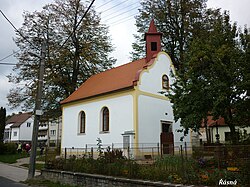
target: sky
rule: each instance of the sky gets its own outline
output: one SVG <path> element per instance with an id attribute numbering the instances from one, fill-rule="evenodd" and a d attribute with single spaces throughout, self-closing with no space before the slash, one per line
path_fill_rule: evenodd
<path id="1" fill-rule="evenodd" d="M 96 0 L 94 4 L 98 13 L 100 11 L 103 22 L 109 26 L 109 34 L 111 37 L 115 50 L 112 54 L 117 60 L 116 66 L 129 62 L 130 53 L 132 50 L 131 46 L 134 41 L 133 34 L 136 34 L 136 31 L 134 15 L 138 13 L 138 9 L 140 6 L 139 0 Z M 8 18 L 16 28 L 20 28 L 23 22 L 23 16 L 22 18 L 23 11 L 27 11 L 32 12 L 37 11 L 41 11 L 44 5 L 53 2 L 53 0 L 4 0 L 0 0 L 0 9 Z M 250 5 L 250 0 L 208 0 L 208 7 L 219 8 L 230 11 L 230 16 L 232 21 L 236 21 L 242 28 L 246 23 L 250 28 L 250 13 L 249 9 Z M 0 63 L 16 63 L 17 59 L 12 56 L 3 60 L 1 60 L 14 52 L 18 50 L 13 40 L 15 36 L 15 32 L 13 28 L 0 13 Z M 8 105 L 8 101 L 6 97 L 10 89 L 16 86 L 8 82 L 8 78 L 6 76 L 13 72 L 12 70 L 13 66 L 0 64 L 0 107 L 6 108 L 8 114 L 19 111 L 21 109 L 16 109 L 12 110 Z"/>

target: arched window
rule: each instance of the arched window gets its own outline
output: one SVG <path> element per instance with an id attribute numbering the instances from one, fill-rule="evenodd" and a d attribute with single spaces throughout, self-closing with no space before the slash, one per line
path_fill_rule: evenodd
<path id="1" fill-rule="evenodd" d="M 102 131 L 105 132 L 109 131 L 109 109 L 106 107 L 105 106 L 102 110 L 102 115 L 101 113 L 102 117 Z"/>
<path id="2" fill-rule="evenodd" d="M 84 111 L 81 111 L 79 117 L 79 133 L 85 133 L 86 123 L 86 115 Z"/>
<path id="3" fill-rule="evenodd" d="M 169 79 L 167 75 L 165 73 L 162 77 L 162 87 L 163 89 L 167 89 L 168 91 L 169 87 Z"/>

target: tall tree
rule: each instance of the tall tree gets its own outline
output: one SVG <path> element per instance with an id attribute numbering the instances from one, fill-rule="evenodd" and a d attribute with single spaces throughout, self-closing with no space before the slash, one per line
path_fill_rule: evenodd
<path id="1" fill-rule="evenodd" d="M 91 8 L 83 19 L 83 16 L 91 2 L 85 1 L 84 3 L 79 0 L 54 0 L 56 1 L 43 7 L 42 11 L 30 13 L 24 11 L 24 22 L 15 39 L 16 44 L 21 50 L 17 56 L 19 62 L 14 70 L 17 73 L 9 75 L 9 80 L 19 86 L 10 90 L 8 97 L 9 103 L 14 107 L 21 105 L 25 110 L 33 108 L 35 95 L 37 84 L 37 78 L 39 67 L 39 58 L 42 42 L 46 41 L 46 54 L 43 99 L 43 108 L 47 111 L 59 109 L 59 102 L 68 96 L 82 83 L 93 74 L 103 71 L 110 68 L 116 60 L 109 56 L 113 50 L 108 32 L 108 27 L 100 23 L 100 16 Z"/>
<path id="2" fill-rule="evenodd" d="M 183 68 L 184 58 L 184 54 L 189 42 L 197 31 L 202 21 L 204 11 L 206 7 L 206 0 L 142 0 L 141 3 L 142 8 L 139 10 L 140 14 L 136 18 L 136 24 L 139 35 L 135 35 L 136 42 L 132 43 L 133 50 L 132 54 L 132 59 L 136 59 L 145 57 L 145 43 L 143 40 L 143 36 L 146 31 L 147 33 L 148 25 L 153 18 L 157 26 L 158 31 L 163 33 L 162 42 L 163 51 L 166 51 L 170 56 L 176 68 L 179 70 Z"/>
<path id="3" fill-rule="evenodd" d="M 206 120 L 208 115 L 212 115 L 216 119 L 223 116 L 225 123 L 230 127 L 233 143 L 236 143 L 237 139 L 235 130 L 235 126 L 249 126 L 250 115 L 249 110 L 249 96 L 249 68 L 250 64 L 249 53 L 249 35 L 246 28 L 244 34 L 238 29 L 236 23 L 231 24 L 228 11 L 221 14 L 218 10 L 207 10 L 207 18 L 204 22 L 204 29 L 194 37 L 186 54 L 187 66 L 184 73 L 176 82 L 173 87 L 173 92 L 170 96 L 173 102 L 174 112 L 176 120 L 181 118 L 181 122 L 185 128 L 198 128 L 204 118 Z M 241 39 L 238 37 L 240 32 Z"/>
<path id="4" fill-rule="evenodd" d="M 6 120 L 6 109 L 2 107 L 0 109 L 0 143 L 3 142 L 4 136 L 4 132 Z"/>

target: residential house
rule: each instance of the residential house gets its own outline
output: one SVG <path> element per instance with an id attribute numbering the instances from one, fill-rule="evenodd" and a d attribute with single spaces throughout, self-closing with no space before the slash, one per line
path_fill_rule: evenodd
<path id="1" fill-rule="evenodd" d="M 31 142 L 32 140 L 33 127 L 34 119 L 32 112 L 23 113 L 19 113 L 14 115 L 7 120 L 6 123 L 4 134 L 4 142 L 16 142 L 14 143 L 21 142 Z M 50 141 L 54 142 L 54 145 L 59 145 L 60 143 L 61 133 L 61 118 L 59 118 L 55 120 L 50 120 L 46 122 L 41 122 L 39 126 L 38 135 L 38 143 L 48 144 L 49 140 Z"/>
<path id="2" fill-rule="evenodd" d="M 161 39 L 162 33 L 158 32 L 153 21 L 151 21 L 149 29 L 145 35 L 146 45 L 146 58 L 134 61 L 108 70 L 92 76 L 87 80 L 74 92 L 67 98 L 61 102 L 62 108 L 62 122 L 63 126 L 61 147 L 62 151 L 66 148 L 83 148 L 90 144 L 96 144 L 97 137 L 101 139 L 103 144 L 112 144 L 112 146 L 122 145 L 118 143 L 122 143 L 123 147 L 137 148 L 141 147 L 161 145 L 163 153 L 173 153 L 173 146 L 180 145 L 180 138 L 183 134 L 176 131 L 180 128 L 180 123 L 174 121 L 172 105 L 167 97 L 161 93 L 169 90 L 174 81 L 174 67 L 168 54 L 161 51 Z M 143 150 L 138 150 L 131 155 L 135 157 Z M 190 142 L 189 135 L 184 141 Z"/>
<path id="3" fill-rule="evenodd" d="M 28 113 L 21 113 L 13 115 L 11 118 L 6 121 L 6 124 L 4 134 L 4 142 L 30 142 L 32 138 L 33 126 L 33 120 L 34 120 L 31 112 L 26 112 Z"/>
<path id="4" fill-rule="evenodd" d="M 60 147 L 61 141 L 62 125 L 62 117 L 57 117 L 59 118 L 51 119 L 49 120 L 48 125 L 49 129 L 48 127 L 48 133 L 49 141 L 48 139 L 49 145 L 49 146 L 54 147 Z"/>
<path id="5" fill-rule="evenodd" d="M 213 120 L 213 116 L 208 116 L 207 121 L 207 133 L 205 127 L 201 128 L 200 130 L 200 134 L 199 138 L 201 142 L 207 142 L 208 138 L 211 142 L 212 143 L 216 143 L 218 142 L 223 143 L 227 143 L 231 142 L 231 138 L 230 129 L 228 125 L 225 122 L 224 118 L 220 117 L 219 119 L 215 120 Z M 241 128 L 240 126 L 236 126 L 235 128 L 238 135 L 239 136 L 241 135 L 239 134 L 244 134 L 244 130 L 247 134 L 250 134 L 250 127 Z"/>

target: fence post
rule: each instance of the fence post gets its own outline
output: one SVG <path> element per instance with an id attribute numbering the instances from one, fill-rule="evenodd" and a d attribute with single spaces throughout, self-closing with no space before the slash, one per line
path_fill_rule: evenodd
<path id="1" fill-rule="evenodd" d="M 47 164 L 48 154 L 48 147 L 46 147 L 45 154 L 45 168 L 47 168 Z"/>
<path id="2" fill-rule="evenodd" d="M 85 155 L 87 155 L 87 143 L 85 146 Z"/>
<path id="3" fill-rule="evenodd" d="M 183 147 L 184 146 L 180 145 L 181 153 L 181 160 L 182 168 L 184 169 L 184 173 L 186 173 L 186 171 L 184 167 L 184 163 L 183 152 Z"/>
<path id="4" fill-rule="evenodd" d="M 130 150 L 128 145 L 127 149 L 128 151 L 128 158 L 130 161 Z"/>
<path id="5" fill-rule="evenodd" d="M 91 147 L 91 158 L 93 158 L 93 147 Z"/>
<path id="6" fill-rule="evenodd" d="M 158 142 L 157 145 L 158 157 L 160 156 L 160 146 Z"/>
<path id="7" fill-rule="evenodd" d="M 185 159 L 187 159 L 187 143 L 186 142 L 184 143 L 185 149 Z"/>
<path id="8" fill-rule="evenodd" d="M 66 146 L 64 151 L 65 155 L 65 161 L 67 158 L 67 150 Z"/>

